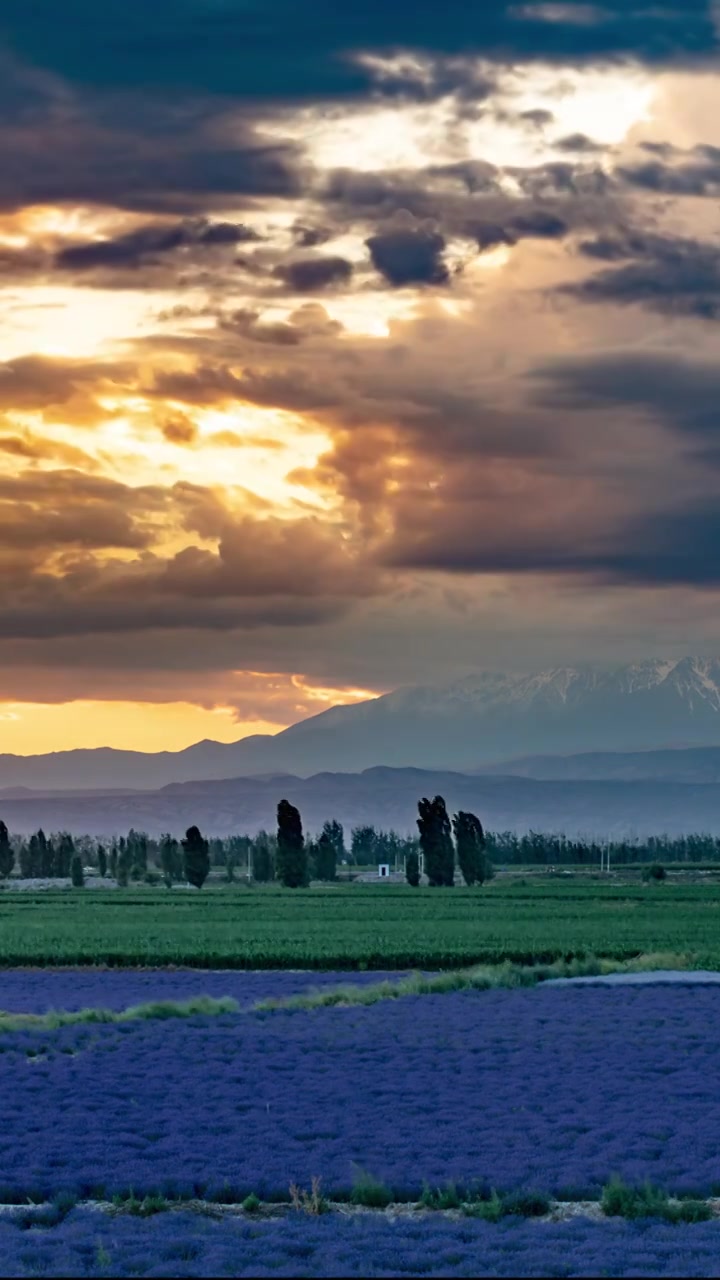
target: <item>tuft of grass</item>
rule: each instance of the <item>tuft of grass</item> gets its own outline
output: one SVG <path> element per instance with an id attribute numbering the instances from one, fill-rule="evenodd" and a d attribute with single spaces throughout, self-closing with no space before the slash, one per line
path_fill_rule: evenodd
<path id="1" fill-rule="evenodd" d="M 292 1182 L 289 1189 L 291 1205 L 297 1211 L 313 1216 L 318 1216 L 326 1212 L 328 1208 L 327 1202 L 321 1191 L 321 1178 L 316 1176 L 311 1179 L 311 1188 L 309 1192 Z"/>
<path id="2" fill-rule="evenodd" d="M 448 1182 L 445 1188 L 431 1189 L 429 1185 L 425 1182 L 420 1199 L 420 1203 L 423 1207 L 441 1211 L 451 1210 L 461 1208 L 462 1200 L 454 1183 Z"/>
<path id="3" fill-rule="evenodd" d="M 350 1197 L 350 1203 L 357 1205 L 362 1205 L 369 1208 L 386 1208 L 393 1200 L 392 1194 L 385 1184 L 366 1171 L 356 1166 L 353 1179 L 353 1187 Z"/>
<path id="4" fill-rule="evenodd" d="M 505 1213 L 503 1200 L 494 1189 L 489 1198 L 463 1203 L 462 1212 L 467 1216 L 493 1223 L 498 1223 Z"/>
<path id="5" fill-rule="evenodd" d="M 667 1193 L 647 1182 L 640 1189 L 629 1186 L 618 1176 L 612 1178 L 603 1190 L 601 1204 L 603 1212 L 608 1216 L 621 1216 L 631 1220 L 652 1217 L 656 1217 L 672 1223 L 691 1223 L 709 1220 L 713 1215 L 709 1205 L 697 1199 L 671 1200 Z"/>
<path id="6" fill-rule="evenodd" d="M 126 1194 L 119 1193 L 113 1196 L 112 1204 L 118 1209 L 131 1215 L 145 1218 L 167 1211 L 171 1208 L 171 1202 L 164 1196 L 158 1193 L 148 1194 L 142 1200 L 135 1196 L 134 1192 L 131 1190 Z"/>

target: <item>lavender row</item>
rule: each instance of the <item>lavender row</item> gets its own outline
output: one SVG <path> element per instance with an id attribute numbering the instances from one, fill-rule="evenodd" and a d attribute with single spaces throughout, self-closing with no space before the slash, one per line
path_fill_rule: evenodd
<path id="1" fill-rule="evenodd" d="M 201 994 L 217 997 L 230 995 L 244 1006 L 267 997 L 289 996 L 315 988 L 350 982 L 358 984 L 375 983 L 386 978 L 400 979 L 400 973 L 367 972 L 259 971 L 175 969 L 102 969 L 74 968 L 62 969 L 16 968 L 0 971 L 0 1009 L 10 1012 L 43 1013 L 50 1009 L 75 1010 L 88 1007 L 102 1007 L 118 1010 L 137 1003 L 163 999 L 181 1000 Z"/>
<path id="2" fill-rule="evenodd" d="M 61 1225 L 47 1231 L 29 1231 L 0 1219 L 0 1277 L 23 1277 L 44 1274 L 73 1277 L 134 1276 L 147 1277 L 279 1276 L 328 1277 L 421 1275 L 434 1276 L 670 1276 L 715 1277 L 720 1230 L 717 1223 L 680 1227 L 620 1222 L 595 1223 L 579 1220 L 562 1224 L 511 1222 L 496 1225 L 425 1218 L 421 1221 L 389 1221 L 378 1216 L 310 1218 L 296 1216 L 255 1224 L 226 1219 L 218 1223 L 186 1212 L 167 1213 L 147 1220 L 117 1216 L 111 1219 L 93 1210 L 73 1210 Z"/>
<path id="3" fill-rule="evenodd" d="M 716 987 L 542 989 L 413 997 L 364 1007 L 63 1028 L 53 1033 L 26 1032 L 0 1036 L 3 1101 L 0 1105 L 0 1200 L 66 1191 L 81 1194 L 127 1192 L 234 1199 L 253 1191 L 264 1197 L 286 1197 L 291 1180 L 307 1187 L 317 1174 L 328 1192 L 350 1191 L 357 1166 L 382 1181 L 399 1196 L 416 1196 L 422 1184 L 534 1189 L 575 1198 L 597 1193 L 614 1172 L 633 1184 L 648 1178 L 674 1192 L 709 1194 L 720 1190 L 720 1095 L 716 1085 L 720 1053 L 720 992 Z"/>

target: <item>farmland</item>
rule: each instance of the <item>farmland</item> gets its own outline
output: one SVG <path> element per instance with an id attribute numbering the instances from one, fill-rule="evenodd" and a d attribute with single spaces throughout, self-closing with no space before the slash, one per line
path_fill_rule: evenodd
<path id="1" fill-rule="evenodd" d="M 528 963 L 592 954 L 622 959 L 649 952 L 693 953 L 700 967 L 720 967 L 720 884 L 616 885 L 578 880 L 521 881 L 497 880 L 481 888 L 412 889 L 408 886 L 337 885 L 285 891 L 274 886 L 206 888 L 200 892 L 132 887 L 127 889 L 14 893 L 8 888 L 0 893 L 0 965 L 187 965 L 200 968 L 435 969 L 505 961 Z"/>
<path id="2" fill-rule="evenodd" d="M 617 987 L 536 984 L 538 977 L 646 964 L 720 969 L 720 885 L 681 877 L 660 883 L 519 875 L 471 889 L 345 884 L 289 889 L 208 882 L 202 890 L 149 887 L 0 891 L 0 1055 L 4 1089 L 0 1167 L 0 1276 L 413 1275 L 714 1275 L 720 1226 L 712 1198 L 720 1195 L 720 1120 L 715 1065 L 720 1055 L 720 985 Z M 611 1187 L 620 1187 L 620 1209 L 609 1208 Z"/>

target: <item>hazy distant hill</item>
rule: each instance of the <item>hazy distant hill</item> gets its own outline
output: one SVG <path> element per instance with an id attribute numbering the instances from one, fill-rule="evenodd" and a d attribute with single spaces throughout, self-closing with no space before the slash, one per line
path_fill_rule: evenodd
<path id="1" fill-rule="evenodd" d="M 300 808 L 306 830 L 317 831 L 326 818 L 337 817 L 349 829 L 366 821 L 403 831 L 416 831 L 417 801 L 424 795 L 443 794 L 451 811 L 461 808 L 474 810 L 490 830 L 535 830 L 604 835 L 698 832 L 720 833 L 720 786 L 646 781 L 541 781 L 516 777 L 469 776 L 461 773 L 404 769 L 373 768 L 360 774 L 321 773 L 312 777 L 242 778 L 174 784 L 155 792 L 0 799 L 0 815 L 12 831 L 28 833 L 40 826 L 47 831 L 68 829 L 76 833 L 117 835 L 132 826 L 159 836 L 165 829 L 180 835 L 190 824 L 198 824 L 205 834 L 251 833 L 263 827 L 274 830 L 278 800 L 285 797 Z"/>
<path id="2" fill-rule="evenodd" d="M 89 788 L 155 788 L 174 782 L 286 772 L 304 778 L 328 768 L 356 772 L 376 765 L 469 771 L 510 758 L 588 752 L 636 752 L 648 749 L 715 745 L 720 743 L 720 659 L 687 658 L 673 661 L 650 660 L 609 670 L 590 666 L 566 667 L 524 675 L 484 672 L 438 686 L 403 689 L 353 706 L 335 707 L 273 735 L 257 735 L 228 745 L 205 740 L 182 751 L 150 754 L 106 749 L 64 752 L 32 757 L 0 756 L 0 788 L 28 787 L 50 790 Z"/>
<path id="3" fill-rule="evenodd" d="M 631 781 L 646 780 L 720 784 L 720 747 L 699 747 L 628 753 L 614 752 L 583 753 L 565 756 L 531 756 L 484 766 L 478 772 L 485 776 L 506 775 L 544 780 L 614 780 Z"/>

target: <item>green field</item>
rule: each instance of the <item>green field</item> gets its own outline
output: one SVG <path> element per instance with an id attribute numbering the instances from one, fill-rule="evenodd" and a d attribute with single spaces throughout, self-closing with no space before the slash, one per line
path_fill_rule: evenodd
<path id="1" fill-rule="evenodd" d="M 690 955 L 698 966 L 720 968 L 720 885 L 608 885 L 598 882 L 496 882 L 480 889 L 412 889 L 406 886 L 330 886 L 294 891 L 273 887 L 251 888 L 236 886 L 189 891 L 140 888 L 0 893 L 0 965 L 106 964 L 111 965 L 186 965 L 199 967 L 352 969 L 441 968 L 509 960 L 520 964 L 594 955 L 626 960 L 649 952 L 668 951 Z"/>

